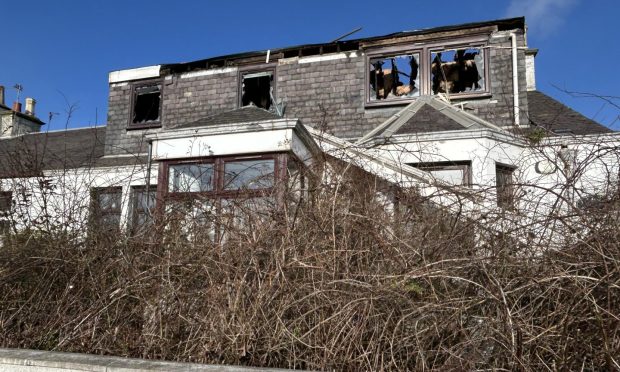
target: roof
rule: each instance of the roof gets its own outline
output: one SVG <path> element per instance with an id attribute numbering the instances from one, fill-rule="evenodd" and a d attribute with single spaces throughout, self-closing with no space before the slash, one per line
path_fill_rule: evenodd
<path id="1" fill-rule="evenodd" d="M 517 29 L 525 29 L 525 17 L 512 18 L 501 19 L 445 26 L 416 30 L 404 31 L 378 36 L 346 40 L 341 40 L 324 43 L 317 43 L 300 45 L 281 48 L 275 48 L 269 50 L 272 61 L 282 58 L 313 55 L 327 53 L 346 51 L 358 50 L 361 43 L 370 43 L 387 39 L 461 30 L 493 26 L 496 26 L 499 31 Z M 196 69 L 202 69 L 217 66 L 221 67 L 233 65 L 232 61 L 241 59 L 256 58 L 260 58 L 264 60 L 267 50 L 259 50 L 257 51 L 245 52 L 180 63 L 161 64 L 161 69 L 182 72 L 190 71 Z"/>
<path id="2" fill-rule="evenodd" d="M 194 122 L 187 123 L 178 125 L 170 129 L 192 128 L 201 127 L 230 124 L 237 124 L 254 122 L 276 120 L 282 119 L 281 117 L 271 112 L 253 105 L 249 105 L 236 109 L 205 117 Z"/>
<path id="3" fill-rule="evenodd" d="M 18 116 L 22 118 L 26 119 L 40 125 L 44 125 L 45 123 L 35 116 L 30 115 L 20 112 L 15 111 L 11 108 L 5 105 L 1 104 L 0 105 L 0 114 L 4 114 L 13 113 Z M 4 110 L 6 112 L 1 112 Z"/>
<path id="4" fill-rule="evenodd" d="M 613 131 L 597 122 L 588 118 L 549 96 L 539 91 L 530 91 L 527 93 L 529 112 L 529 120 L 531 124 L 540 127 L 558 134 L 564 134 L 568 133 L 577 135 L 609 133 Z"/>
<path id="5" fill-rule="evenodd" d="M 94 165 L 95 161 L 103 155 L 106 127 L 95 127 L 62 131 L 32 133 L 0 140 L 0 178 L 38 176 L 43 170 L 60 169 L 68 169 Z"/>
<path id="6" fill-rule="evenodd" d="M 357 143 L 363 143 L 375 139 L 385 139 L 394 135 L 424 133 L 442 131 L 472 129 L 486 129 L 502 130 L 502 129 L 478 117 L 468 113 L 434 96 L 426 95 L 420 97 L 360 139 Z"/>

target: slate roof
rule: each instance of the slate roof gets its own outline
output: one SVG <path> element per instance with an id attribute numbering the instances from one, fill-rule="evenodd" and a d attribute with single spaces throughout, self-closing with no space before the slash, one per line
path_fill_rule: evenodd
<path id="1" fill-rule="evenodd" d="M 75 168 L 93 165 L 104 153 L 105 127 L 95 127 L 73 130 L 33 133 L 4 139 L 0 139 L 0 178 L 36 176 L 40 174 L 42 170 Z"/>
<path id="2" fill-rule="evenodd" d="M 422 133 L 454 130 L 473 129 L 487 129 L 502 130 L 501 128 L 490 123 L 478 117 L 461 110 L 434 96 L 427 95 L 420 97 L 360 139 L 357 143 L 364 143 L 369 141 L 388 138 L 393 135 Z"/>
<path id="3" fill-rule="evenodd" d="M 240 108 L 225 112 L 205 117 L 194 122 L 183 124 L 176 126 L 171 129 L 191 128 L 230 124 L 277 120 L 282 119 L 283 118 L 271 112 L 253 105 L 249 105 Z"/>
<path id="4" fill-rule="evenodd" d="M 38 118 L 34 116 L 28 115 L 24 113 L 20 112 L 13 111 L 10 107 L 6 106 L 7 105 L 0 104 L 0 114 L 14 113 L 16 115 L 20 117 L 28 120 L 32 122 L 40 125 L 44 125 L 45 123 Z"/>
<path id="5" fill-rule="evenodd" d="M 529 110 L 529 120 L 531 124 L 559 134 L 573 134 L 578 135 L 612 133 L 612 130 L 588 118 L 549 96 L 539 91 L 529 91 L 527 94 Z"/>

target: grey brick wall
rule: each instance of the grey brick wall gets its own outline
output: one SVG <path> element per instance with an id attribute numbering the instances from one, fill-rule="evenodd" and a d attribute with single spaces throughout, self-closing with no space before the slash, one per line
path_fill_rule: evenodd
<path id="1" fill-rule="evenodd" d="M 325 128 L 328 132 L 343 138 L 354 138 L 362 136 L 401 109 L 403 105 L 387 107 L 365 107 L 365 56 L 361 51 L 347 52 L 344 58 L 303 63 L 297 58 L 281 59 L 276 68 L 276 98 L 286 103 L 285 117 L 298 118 L 306 125 Z M 106 154 L 116 154 L 146 152 L 145 133 L 164 130 L 211 115 L 234 109 L 238 106 L 238 71 L 235 67 L 207 72 L 205 70 L 168 77 L 164 82 L 163 95 L 162 129 L 127 130 L 127 124 L 130 113 L 131 89 L 130 82 L 110 85 Z M 497 125 L 510 126 L 513 122 L 512 64 L 509 34 L 501 34 L 489 39 L 489 80 L 491 96 L 479 99 L 467 99 L 464 107 L 472 113 Z M 522 116 L 522 123 L 527 123 L 527 103 L 525 69 L 525 53 L 523 49 L 518 52 Z M 523 35 L 519 35 L 518 46 L 524 46 Z"/>

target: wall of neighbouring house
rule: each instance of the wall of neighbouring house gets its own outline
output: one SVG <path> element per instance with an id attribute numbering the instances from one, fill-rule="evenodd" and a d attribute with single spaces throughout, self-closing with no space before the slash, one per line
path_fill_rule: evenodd
<path id="1" fill-rule="evenodd" d="M 366 105 L 365 77 L 367 72 L 365 50 L 306 57 L 297 57 L 281 59 L 276 62 L 276 99 L 286 104 L 285 117 L 298 118 L 306 125 L 323 127 L 336 136 L 343 138 L 356 138 L 362 136 L 401 109 L 404 103 L 388 107 L 370 107 Z M 163 89 L 162 129 L 127 130 L 131 107 L 131 82 L 110 83 L 106 154 L 116 154 L 146 152 L 145 134 L 170 129 L 177 125 L 194 121 L 204 117 L 235 109 L 239 104 L 239 72 L 237 66 L 198 70 L 165 76 Z M 512 61 L 509 32 L 496 32 L 489 35 L 488 44 L 490 97 L 460 100 L 465 109 L 497 125 L 510 126 L 513 122 Z M 527 112 L 525 68 L 525 52 L 523 48 L 518 51 L 520 106 L 523 112 Z M 518 45 L 524 47 L 525 41 L 521 31 L 518 35 Z M 526 120 L 527 115 L 522 113 L 522 121 Z"/>

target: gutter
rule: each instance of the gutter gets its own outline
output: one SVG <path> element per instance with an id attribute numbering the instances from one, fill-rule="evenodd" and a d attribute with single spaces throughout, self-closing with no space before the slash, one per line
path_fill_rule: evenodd
<path id="1" fill-rule="evenodd" d="M 512 58 L 512 68 L 513 90 L 513 96 L 514 124 L 516 127 L 520 127 L 520 120 L 519 97 L 518 70 L 517 47 L 517 42 L 516 38 L 517 36 L 515 32 L 511 32 L 510 35 L 511 40 Z"/>

